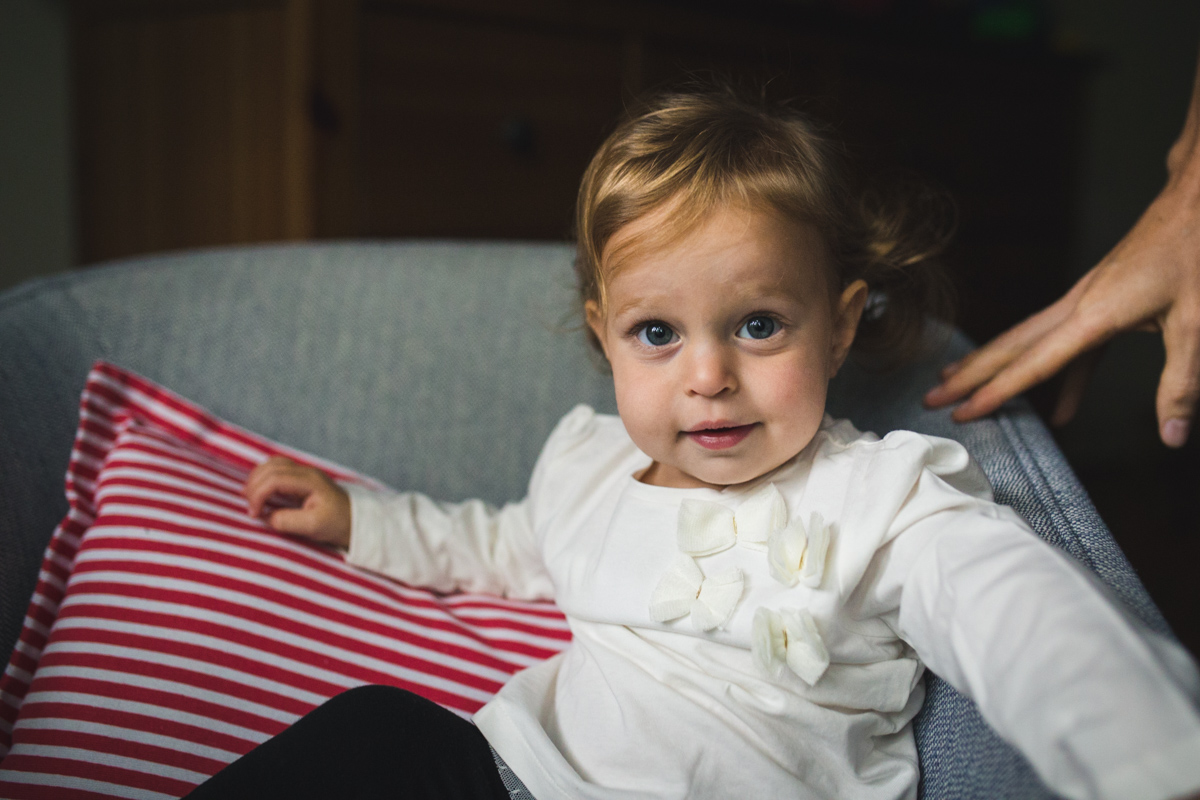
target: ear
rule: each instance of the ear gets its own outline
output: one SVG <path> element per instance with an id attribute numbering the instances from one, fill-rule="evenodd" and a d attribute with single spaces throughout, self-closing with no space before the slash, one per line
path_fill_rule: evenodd
<path id="1" fill-rule="evenodd" d="M 608 359 L 606 336 L 605 318 L 598 302 L 594 300 L 587 300 L 584 304 L 585 317 L 586 323 L 600 345 L 606 359 Z"/>
<path id="2" fill-rule="evenodd" d="M 847 357 L 855 337 L 868 295 L 868 287 L 865 281 L 860 279 L 853 282 L 843 290 L 834 307 L 832 347 L 829 378 L 833 378 Z"/>

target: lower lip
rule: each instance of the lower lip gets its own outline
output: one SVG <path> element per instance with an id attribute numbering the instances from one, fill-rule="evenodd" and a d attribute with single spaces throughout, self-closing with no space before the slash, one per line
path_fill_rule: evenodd
<path id="1" fill-rule="evenodd" d="M 690 439 L 706 449 L 715 450 L 721 450 L 730 448 L 742 442 L 750 433 L 755 425 L 754 424 L 716 430 L 707 430 L 690 432 L 686 433 Z"/>

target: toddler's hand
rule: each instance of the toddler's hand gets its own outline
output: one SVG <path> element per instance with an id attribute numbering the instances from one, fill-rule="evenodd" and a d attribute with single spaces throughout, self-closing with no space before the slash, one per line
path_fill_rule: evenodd
<path id="1" fill-rule="evenodd" d="M 243 490 L 251 516 L 262 519 L 272 528 L 282 533 L 297 535 L 319 542 L 344 547 L 349 545 L 351 525 L 351 509 L 348 494 L 319 469 L 301 465 L 290 459 L 276 456 L 257 466 L 249 475 Z M 274 495 L 297 502 L 299 507 L 265 509 L 266 503 Z"/>

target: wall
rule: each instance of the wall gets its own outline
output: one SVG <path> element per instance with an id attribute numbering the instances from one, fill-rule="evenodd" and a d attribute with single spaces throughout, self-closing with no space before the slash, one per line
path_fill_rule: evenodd
<path id="1" fill-rule="evenodd" d="M 1163 0 L 1049 0 L 1061 41 L 1103 55 L 1088 96 L 1085 122 L 1085 146 L 1080 155 L 1080 182 L 1074 267 L 1081 271 L 1101 257 L 1130 225 L 1162 183 L 1164 152 L 1178 131 L 1186 105 L 1200 38 L 1200 4 Z M 74 249 L 70 147 L 70 91 L 66 0 L 4 0 L 0 5 L 0 288 L 29 276 L 59 271 L 72 265 Z"/>
<path id="2" fill-rule="evenodd" d="M 62 271 L 73 265 L 75 239 L 71 172 L 69 74 L 67 8 L 65 0 L 3 0 L 0 4 L 0 291 L 30 277 Z"/>

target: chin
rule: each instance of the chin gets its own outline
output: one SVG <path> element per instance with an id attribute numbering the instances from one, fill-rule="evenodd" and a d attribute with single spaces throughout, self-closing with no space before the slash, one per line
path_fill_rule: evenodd
<path id="1" fill-rule="evenodd" d="M 702 481 L 723 486 L 733 486 L 753 481 L 779 468 L 794 459 L 804 448 L 797 448 L 796 452 L 784 457 L 778 452 L 772 453 L 768 457 L 734 461 L 723 463 L 719 461 L 698 464 L 695 475 Z M 759 456 L 765 455 L 759 452 Z"/>
<path id="2" fill-rule="evenodd" d="M 730 465 L 725 468 L 715 467 L 709 464 L 709 468 L 702 468 L 690 474 L 698 480 L 717 486 L 733 486 L 751 481 L 770 471 L 771 468 L 759 468 L 754 466 L 740 465 L 736 466 Z"/>

